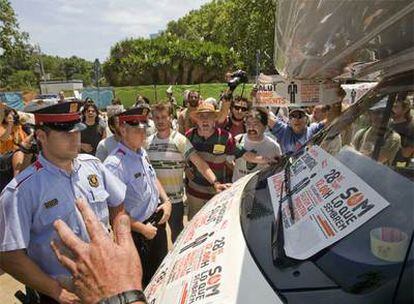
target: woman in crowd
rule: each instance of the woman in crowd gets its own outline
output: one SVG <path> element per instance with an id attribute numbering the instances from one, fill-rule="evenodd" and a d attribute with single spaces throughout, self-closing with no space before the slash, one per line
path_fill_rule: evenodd
<path id="1" fill-rule="evenodd" d="M 106 138 L 106 131 L 104 126 L 99 123 L 99 111 L 97 107 L 94 103 L 86 103 L 83 109 L 82 113 L 82 117 L 83 121 L 87 127 L 86 129 L 81 132 L 81 153 L 87 153 L 93 155 L 95 155 L 98 144 L 102 139 Z"/>
<path id="2" fill-rule="evenodd" d="M 0 127 L 0 154 L 4 154 L 10 152 L 12 152 L 18 149 L 18 146 L 27 136 L 23 130 L 19 122 L 19 117 L 17 112 L 13 109 L 9 108 L 4 108 L 4 116 L 1 122 Z"/>

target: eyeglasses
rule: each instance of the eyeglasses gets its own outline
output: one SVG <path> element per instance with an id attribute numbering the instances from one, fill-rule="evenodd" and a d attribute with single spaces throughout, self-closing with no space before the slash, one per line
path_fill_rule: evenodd
<path id="1" fill-rule="evenodd" d="M 237 106 L 233 106 L 233 107 L 236 111 L 240 111 L 245 112 L 249 109 L 247 107 Z"/>
<path id="2" fill-rule="evenodd" d="M 300 113 L 292 113 L 294 114 L 290 114 L 289 117 L 291 119 L 295 118 L 296 119 L 301 119 L 306 116 L 304 115 L 306 114 Z"/>

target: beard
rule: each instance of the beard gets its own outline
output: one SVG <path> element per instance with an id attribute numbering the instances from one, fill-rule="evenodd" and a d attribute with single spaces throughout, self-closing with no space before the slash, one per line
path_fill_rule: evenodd
<path id="1" fill-rule="evenodd" d="M 197 107 L 199 103 L 199 101 L 197 100 L 191 100 L 190 102 L 189 100 L 189 105 L 192 107 Z"/>

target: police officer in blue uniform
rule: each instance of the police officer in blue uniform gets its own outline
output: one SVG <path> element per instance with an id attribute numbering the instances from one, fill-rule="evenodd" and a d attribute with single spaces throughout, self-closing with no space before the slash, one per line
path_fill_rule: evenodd
<path id="1" fill-rule="evenodd" d="M 158 180 L 154 170 L 149 161 L 147 153 L 143 148 L 146 138 L 146 131 L 148 116 L 150 111 L 149 107 L 144 105 L 119 113 L 119 121 L 121 137 L 121 141 L 116 149 L 105 160 L 104 164 L 111 172 L 122 180 L 127 185 L 126 196 L 124 202 L 126 211 L 131 218 L 131 223 L 132 235 L 136 246 L 141 258 L 144 272 L 143 279 L 143 286 L 147 285 L 158 267 L 161 263 L 167 252 L 166 222 L 171 214 L 171 203 L 161 184 Z"/>
<path id="2" fill-rule="evenodd" d="M 111 220 L 123 210 L 123 201 L 125 196 L 126 186 L 116 177 L 95 157 L 78 153 L 80 145 L 80 131 L 86 126 L 81 123 L 79 102 L 68 102 L 45 107 L 34 111 L 37 141 L 41 147 L 41 152 L 36 162 L 18 175 L 7 185 L 0 196 L 0 267 L 21 282 L 37 291 L 40 299 L 39 303 L 78 303 L 78 298 L 71 291 L 72 287 L 70 273 L 59 263 L 50 246 L 52 240 L 60 244 L 53 227 L 54 220 L 60 219 L 67 223 L 80 239 L 88 241 L 89 239 L 84 223 L 75 205 L 76 199 L 83 199 L 88 202 L 104 226 L 108 227 Z"/>

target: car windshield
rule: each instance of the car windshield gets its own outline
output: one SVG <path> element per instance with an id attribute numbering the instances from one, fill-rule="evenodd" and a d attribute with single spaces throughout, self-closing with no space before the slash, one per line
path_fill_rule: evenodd
<path id="1" fill-rule="evenodd" d="M 337 303 L 364 303 L 371 302 L 375 299 L 374 303 L 392 303 L 406 267 L 413 267 L 413 256 L 408 254 L 412 241 L 414 226 L 413 211 L 414 183 L 413 143 L 414 130 L 410 106 L 413 96 L 413 75 L 410 73 L 389 79 L 370 92 L 356 104 L 347 109 L 324 130 L 315 136 L 308 145 L 318 145 L 353 172 L 387 201 L 390 205 L 347 236 L 304 261 L 296 260 L 285 256 L 277 259 L 282 240 L 277 237 L 277 226 L 267 183 L 267 178 L 284 169 L 276 166 L 262 171 L 251 179 L 244 192 L 241 207 L 241 226 L 250 252 L 269 283 L 279 295 L 290 303 L 302 303 L 306 293 L 308 302 L 332 303 L 334 296 Z M 378 235 L 385 245 L 378 250 L 399 250 L 397 259 L 391 261 L 372 249 L 373 238 Z M 387 247 L 387 241 L 397 243 L 398 246 Z M 298 237 L 305 239 L 309 236 L 305 233 Z M 322 293 L 329 296 L 318 298 Z"/>

